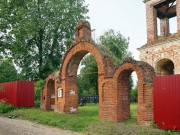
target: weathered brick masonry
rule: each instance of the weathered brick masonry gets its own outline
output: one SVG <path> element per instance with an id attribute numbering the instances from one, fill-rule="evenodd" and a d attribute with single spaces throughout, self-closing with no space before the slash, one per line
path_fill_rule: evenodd
<path id="1" fill-rule="evenodd" d="M 153 118 L 153 113 L 152 90 L 152 83 L 153 77 L 155 73 L 154 69 L 148 64 L 144 62 L 140 61 L 136 61 L 130 58 L 125 60 L 120 66 L 115 66 L 113 61 L 108 55 L 108 51 L 101 46 L 95 44 L 91 37 L 91 30 L 89 22 L 85 21 L 80 21 L 76 28 L 76 40 L 66 53 L 62 62 L 58 79 L 52 79 L 55 77 L 51 74 L 46 80 L 44 89 L 41 94 L 41 108 L 49 111 L 49 103 L 50 101 L 49 96 L 52 91 L 55 91 L 55 102 L 54 111 L 60 113 L 78 112 L 78 97 L 77 76 L 77 72 L 80 62 L 85 55 L 89 53 L 94 57 L 97 63 L 98 67 L 98 81 L 99 103 L 99 118 L 102 120 L 107 120 L 119 122 L 129 118 L 130 116 L 130 90 L 129 83 L 128 79 L 133 71 L 137 72 L 138 80 L 138 115 L 137 120 L 139 124 L 147 124 L 151 122 Z M 62 94 L 59 94 L 59 90 L 62 90 Z M 55 83 L 54 87 L 50 86 Z"/>
<path id="2" fill-rule="evenodd" d="M 40 100 L 40 108 L 46 110 L 54 110 L 55 100 L 57 100 L 57 97 L 54 95 L 56 95 L 55 92 L 57 93 L 57 89 L 59 86 L 59 77 L 58 79 L 59 72 L 55 72 L 55 73 L 50 74 L 46 79 L 44 82 L 44 85 L 41 91 Z"/>
<path id="3" fill-rule="evenodd" d="M 129 81 L 128 79 L 133 71 L 135 71 L 137 73 L 138 81 L 138 107 L 137 120 L 139 124 L 147 124 L 151 122 L 153 118 L 153 103 L 152 98 L 153 90 L 152 88 L 153 78 L 155 75 L 155 73 L 153 67 L 149 65 L 149 64 L 142 61 L 138 61 L 131 59 L 126 59 L 123 64 L 119 66 L 113 77 L 113 84 L 115 87 L 113 88 L 117 91 L 115 93 L 117 97 L 117 120 L 120 121 L 127 119 L 130 115 L 130 98 L 129 100 L 130 94 L 130 90 Z"/>
<path id="4" fill-rule="evenodd" d="M 40 99 L 40 108 L 43 109 L 47 110 L 51 110 L 53 109 L 52 107 L 55 103 L 53 95 L 55 95 L 55 79 L 54 74 L 52 74 L 48 76 L 45 81 L 44 87 L 42 89 Z"/>
<path id="5" fill-rule="evenodd" d="M 140 60 L 144 61 L 148 63 L 155 68 L 156 74 L 161 75 L 180 74 L 180 0 L 146 0 L 145 5 L 146 3 L 146 9 L 147 29 L 147 43 L 137 50 L 141 51 L 140 52 Z M 177 16 L 177 33 L 173 34 L 169 32 L 169 19 Z M 157 22 L 157 18 L 161 19 L 160 20 L 160 28 L 158 28 Z M 160 29 L 160 35 L 157 35 L 157 30 Z"/>

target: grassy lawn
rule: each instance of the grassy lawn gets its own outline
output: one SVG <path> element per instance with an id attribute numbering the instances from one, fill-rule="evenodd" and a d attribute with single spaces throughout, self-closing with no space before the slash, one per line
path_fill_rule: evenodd
<path id="1" fill-rule="evenodd" d="M 24 119 L 36 122 L 41 124 L 53 126 L 58 127 L 62 129 L 70 130 L 75 131 L 83 131 L 86 127 L 95 122 L 98 122 L 98 107 L 94 105 L 88 105 L 90 106 L 79 107 L 79 113 L 75 114 L 63 114 L 55 113 L 52 111 L 46 111 L 34 108 L 30 109 L 17 109 L 4 115 L 5 116 L 9 117 L 10 116 L 16 116 L 21 119 Z"/>
<path id="2" fill-rule="evenodd" d="M 138 104 L 135 103 L 131 104 L 131 119 L 126 121 L 122 123 L 109 122 L 105 121 L 99 121 L 98 118 L 98 106 L 96 105 L 79 106 L 79 113 L 75 114 L 61 114 L 55 113 L 51 111 L 49 112 L 38 109 L 33 108 L 31 109 L 17 109 L 11 112 L 2 115 L 7 117 L 10 116 L 16 116 L 21 119 L 25 119 L 36 122 L 41 124 L 53 126 L 63 129 L 80 132 L 82 132 L 89 135 L 96 135 L 94 134 L 101 135 L 122 135 L 126 134 L 131 135 L 129 134 L 136 135 L 158 135 L 169 134 L 169 133 L 162 130 L 156 129 L 151 125 L 147 126 L 141 126 L 136 124 L 136 119 L 137 105 Z M 170 132 L 172 135 L 176 133 Z"/>

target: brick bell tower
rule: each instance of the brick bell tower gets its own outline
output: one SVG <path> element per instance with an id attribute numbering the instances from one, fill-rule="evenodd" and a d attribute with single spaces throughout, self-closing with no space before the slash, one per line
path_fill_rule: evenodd
<path id="1" fill-rule="evenodd" d="M 144 61 L 148 63 L 153 66 L 155 70 L 157 75 L 163 75 L 180 74 L 180 0 L 145 0 L 146 8 L 146 12 L 147 32 L 147 43 L 138 49 L 140 52 L 140 60 Z M 178 18 L 177 19 L 177 31 L 176 33 L 172 34 L 169 29 L 170 25 L 169 24 L 169 20 L 174 17 Z M 157 19 L 159 19 L 160 25 L 161 26 L 157 25 Z M 160 34 L 159 36 L 158 34 L 158 29 Z"/>

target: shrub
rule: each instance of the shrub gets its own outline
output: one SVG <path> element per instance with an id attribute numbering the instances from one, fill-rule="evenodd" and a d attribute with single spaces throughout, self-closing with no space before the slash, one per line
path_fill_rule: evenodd
<path id="1" fill-rule="evenodd" d="M 5 103 L 0 103 L 0 113 L 6 113 L 15 109 L 15 107 L 13 105 Z"/>
<path id="2" fill-rule="evenodd" d="M 39 108 L 40 106 L 40 100 L 35 100 L 35 108 Z"/>
<path id="3" fill-rule="evenodd" d="M 35 100 L 39 100 L 40 98 L 40 93 L 44 84 L 44 81 L 42 80 L 38 80 L 37 82 L 36 80 L 35 87 Z"/>
<path id="4" fill-rule="evenodd" d="M 40 105 L 40 93 L 44 84 L 44 81 L 42 80 L 38 80 L 40 81 L 36 81 L 35 86 L 35 107 L 39 107 Z"/>

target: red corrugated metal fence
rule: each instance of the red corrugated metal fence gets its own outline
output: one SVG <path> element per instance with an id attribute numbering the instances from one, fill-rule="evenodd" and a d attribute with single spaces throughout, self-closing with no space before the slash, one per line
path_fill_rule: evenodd
<path id="1" fill-rule="evenodd" d="M 154 119 L 160 128 L 165 129 L 171 130 L 175 129 L 176 130 L 180 130 L 180 75 L 169 75 L 167 76 L 158 76 L 154 78 L 153 86 L 154 98 Z"/>
<path id="2" fill-rule="evenodd" d="M 32 81 L 13 81 L 15 82 L 11 82 L 1 83 L 0 86 L 0 99 L 5 99 L 8 103 L 13 105 L 17 107 L 33 107 L 34 105 L 34 82 Z"/>

